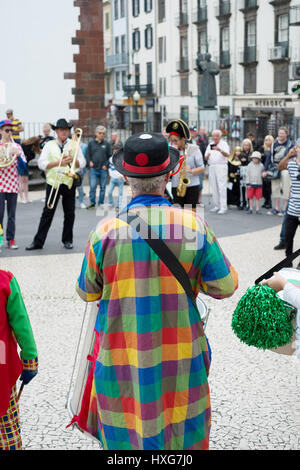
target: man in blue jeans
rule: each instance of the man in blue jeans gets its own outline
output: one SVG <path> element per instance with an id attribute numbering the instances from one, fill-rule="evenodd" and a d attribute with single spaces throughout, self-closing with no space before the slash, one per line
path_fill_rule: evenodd
<path id="1" fill-rule="evenodd" d="M 108 177 L 108 163 L 112 153 L 110 144 L 105 140 L 106 128 L 102 126 L 98 126 L 95 131 L 95 139 L 89 142 L 86 153 L 87 166 L 90 170 L 90 204 L 86 209 L 92 209 L 96 207 L 96 193 L 98 181 L 100 182 L 100 193 L 98 203 L 98 205 L 103 205 L 105 198 L 105 194 Z"/>

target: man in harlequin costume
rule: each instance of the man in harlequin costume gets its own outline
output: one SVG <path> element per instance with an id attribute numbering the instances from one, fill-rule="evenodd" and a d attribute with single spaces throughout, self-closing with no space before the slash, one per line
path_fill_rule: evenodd
<path id="1" fill-rule="evenodd" d="M 0 270 L 0 450 L 22 450 L 21 432 L 19 420 L 19 412 L 16 383 L 18 378 L 26 385 L 34 378 L 38 370 L 38 365 L 37 350 L 31 326 L 17 280 L 10 272 Z M 20 348 L 20 357 L 18 353 L 17 344 Z"/>
<path id="2" fill-rule="evenodd" d="M 165 138 L 156 134 L 142 133 L 128 138 L 123 149 L 113 154 L 114 167 L 124 176 L 132 191 L 132 200 L 119 216 L 101 222 L 90 235 L 77 285 L 77 292 L 84 301 L 91 302 L 99 300 L 99 310 L 95 328 L 95 339 L 89 374 L 85 386 L 79 414 L 71 421 L 100 441 L 105 450 L 208 450 L 211 414 L 208 380 L 210 356 L 201 318 L 185 291 L 165 263 L 148 244 L 146 232 L 132 226 L 129 219 L 139 214 L 140 222 L 149 226 L 164 242 L 165 250 L 171 250 L 188 275 L 187 281 L 191 283 L 192 295 L 196 298 L 200 290 L 209 296 L 218 299 L 229 297 L 235 292 L 238 283 L 236 271 L 223 253 L 212 230 L 195 212 L 174 206 L 164 197 L 165 188 L 172 172 L 179 163 L 180 155 L 177 149 L 169 147 Z M 191 244 L 192 229 L 195 240 Z"/>

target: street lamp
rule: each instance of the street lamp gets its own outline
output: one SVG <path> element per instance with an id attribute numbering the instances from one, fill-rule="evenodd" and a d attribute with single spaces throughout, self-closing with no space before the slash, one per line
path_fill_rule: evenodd
<path id="1" fill-rule="evenodd" d="M 133 95 L 133 100 L 135 101 L 136 105 L 136 119 L 138 119 L 138 102 L 139 102 L 141 97 L 139 92 L 137 91 L 139 90 L 136 90 Z"/>

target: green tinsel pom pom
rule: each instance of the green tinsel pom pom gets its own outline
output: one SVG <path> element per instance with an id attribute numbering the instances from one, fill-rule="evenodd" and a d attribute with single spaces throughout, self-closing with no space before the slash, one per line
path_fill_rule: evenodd
<path id="1" fill-rule="evenodd" d="M 257 285 L 247 290 L 245 294 L 240 300 L 234 312 L 232 319 L 232 328 L 237 337 L 243 342 L 250 346 L 253 346 L 260 349 L 271 349 L 288 344 L 292 341 L 293 329 L 292 320 L 296 312 L 294 308 L 289 304 L 281 299 L 274 290 L 267 286 Z"/>

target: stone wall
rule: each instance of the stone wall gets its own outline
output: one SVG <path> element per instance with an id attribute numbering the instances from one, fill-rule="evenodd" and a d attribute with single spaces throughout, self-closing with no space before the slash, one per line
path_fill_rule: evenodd
<path id="1" fill-rule="evenodd" d="M 72 44 L 79 46 L 79 53 L 73 56 L 74 63 L 76 64 L 76 72 L 72 73 L 65 73 L 63 78 L 75 80 L 75 87 L 71 90 L 75 101 L 69 104 L 70 109 L 77 109 L 79 114 L 78 120 L 76 126 L 81 127 L 85 137 L 94 135 L 94 130 L 97 125 L 101 124 L 105 124 L 106 111 L 104 106 L 105 82 L 104 56 L 103 37 L 103 17 L 102 0 L 74 0 L 74 6 L 80 8 L 80 12 L 79 21 L 81 26 L 80 30 L 76 30 L 76 36 L 72 38 Z"/>

